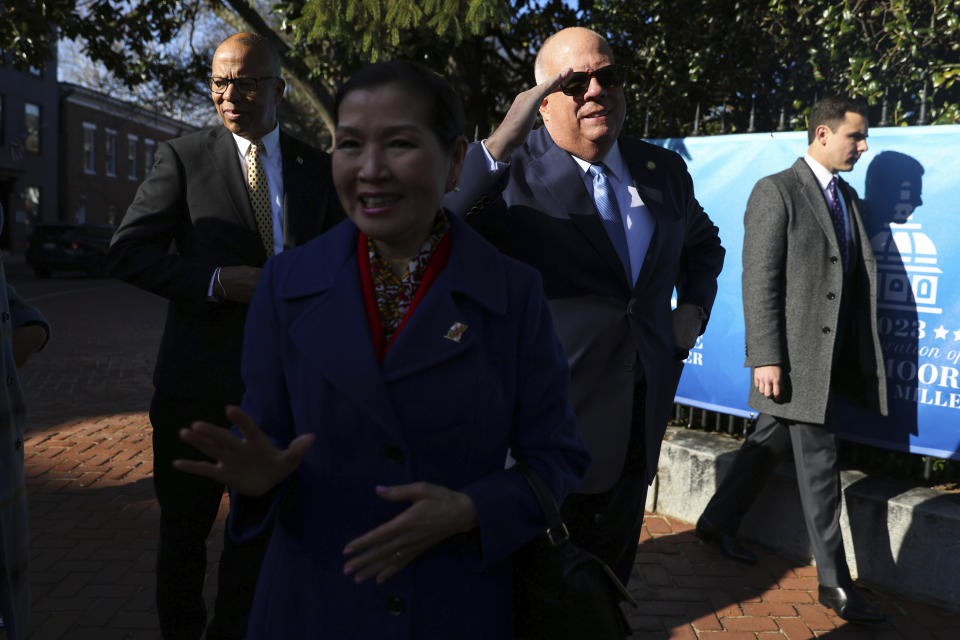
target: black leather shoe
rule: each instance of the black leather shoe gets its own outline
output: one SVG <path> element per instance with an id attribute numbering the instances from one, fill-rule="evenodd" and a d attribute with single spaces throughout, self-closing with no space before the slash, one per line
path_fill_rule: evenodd
<path id="1" fill-rule="evenodd" d="M 705 517 L 701 516 L 696 525 L 695 535 L 704 542 L 712 542 L 717 543 L 724 554 L 733 559 L 748 564 L 756 564 L 757 558 L 755 554 L 740 543 L 736 537 L 726 533 L 716 528 Z"/>
<path id="2" fill-rule="evenodd" d="M 829 587 L 819 586 L 818 594 L 820 603 L 826 607 L 833 609 L 842 619 L 852 622 L 873 623 L 885 621 L 884 615 L 870 605 L 862 595 L 855 588 Z"/>

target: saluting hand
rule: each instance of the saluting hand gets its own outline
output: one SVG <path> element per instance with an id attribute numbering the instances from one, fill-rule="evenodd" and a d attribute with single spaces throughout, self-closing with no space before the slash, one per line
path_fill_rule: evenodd
<path id="1" fill-rule="evenodd" d="M 314 434 L 305 434 L 294 439 L 285 450 L 278 450 L 267 437 L 252 418 L 238 407 L 229 404 L 226 410 L 227 418 L 237 425 L 243 437 L 235 436 L 231 431 L 210 423 L 199 421 L 194 423 L 190 429 L 182 429 L 180 435 L 181 439 L 217 461 L 213 462 L 178 459 L 172 465 L 179 470 L 213 479 L 244 495 L 259 496 L 273 488 L 294 471 L 315 439 Z"/>
<path id="2" fill-rule="evenodd" d="M 544 98 L 558 88 L 561 82 L 567 79 L 573 72 L 571 67 L 562 72 L 549 78 L 542 83 L 517 95 L 500 125 L 490 137 L 484 143 L 487 150 L 496 161 L 507 161 L 512 152 L 523 143 L 532 128 L 540 106 Z"/>

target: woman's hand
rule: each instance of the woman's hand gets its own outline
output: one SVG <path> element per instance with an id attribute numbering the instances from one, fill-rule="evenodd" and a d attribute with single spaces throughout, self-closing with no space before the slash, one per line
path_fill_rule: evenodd
<path id="1" fill-rule="evenodd" d="M 238 407 L 230 405 L 226 407 L 226 415 L 240 430 L 242 437 L 237 437 L 230 431 L 214 424 L 196 421 L 190 429 L 182 429 L 180 435 L 181 439 L 217 461 L 211 462 L 182 459 L 174 460 L 173 465 L 176 469 L 213 479 L 244 495 L 259 496 L 273 488 L 294 471 L 316 436 L 306 433 L 294 439 L 286 450 L 278 450 L 270 441 L 252 418 Z"/>
<path id="2" fill-rule="evenodd" d="M 476 508 L 468 495 L 434 484 L 418 482 L 412 484 L 389 487 L 377 486 L 376 491 L 380 498 L 394 502 L 412 502 L 411 506 L 391 520 L 349 542 L 343 552 L 345 556 L 357 554 L 344 565 L 344 575 L 354 575 L 357 584 L 375 575 L 378 585 L 395 574 L 423 552 L 449 537 L 472 530 L 477 524 Z"/>

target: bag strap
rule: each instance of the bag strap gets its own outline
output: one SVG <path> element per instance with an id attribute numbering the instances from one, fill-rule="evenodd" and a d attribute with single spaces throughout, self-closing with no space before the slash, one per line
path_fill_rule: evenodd
<path id="1" fill-rule="evenodd" d="M 569 532 L 562 518 L 553 495 L 548 486 L 534 470 L 524 463 L 518 461 L 513 468 L 517 470 L 529 484 L 547 521 L 546 535 L 551 545 L 555 547 L 564 542 L 569 541 Z"/>

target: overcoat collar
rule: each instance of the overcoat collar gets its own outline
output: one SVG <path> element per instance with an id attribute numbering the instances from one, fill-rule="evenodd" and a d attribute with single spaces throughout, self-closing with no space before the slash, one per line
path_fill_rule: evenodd
<path id="1" fill-rule="evenodd" d="M 451 253 L 447 264 L 418 306 L 382 362 L 378 362 L 373 349 L 356 259 L 357 229 L 350 221 L 345 221 L 320 238 L 297 250 L 297 258 L 289 267 L 277 290 L 280 298 L 287 300 L 302 299 L 305 307 L 291 327 L 292 340 L 317 356 L 317 365 L 325 377 L 342 393 L 394 436 L 400 429 L 388 390 L 389 383 L 455 358 L 478 346 L 481 327 L 472 306 L 463 304 L 464 300 L 470 300 L 494 314 L 503 315 L 508 310 L 504 258 L 463 222 L 451 215 Z M 467 330 L 457 337 L 449 331 L 458 322 L 467 326 Z"/>
<path id="2" fill-rule="evenodd" d="M 801 156 L 794 164 L 792 168 L 797 177 L 800 187 L 800 192 L 808 208 L 820 226 L 832 249 L 839 255 L 840 249 L 832 219 L 822 188 L 814 173 L 805 160 Z M 854 198 L 850 197 L 849 189 L 845 182 L 838 176 L 838 184 L 840 189 L 844 194 L 851 220 L 855 221 L 855 227 L 859 234 L 859 217 Z M 858 242 L 859 238 L 854 237 L 854 242 Z"/>

